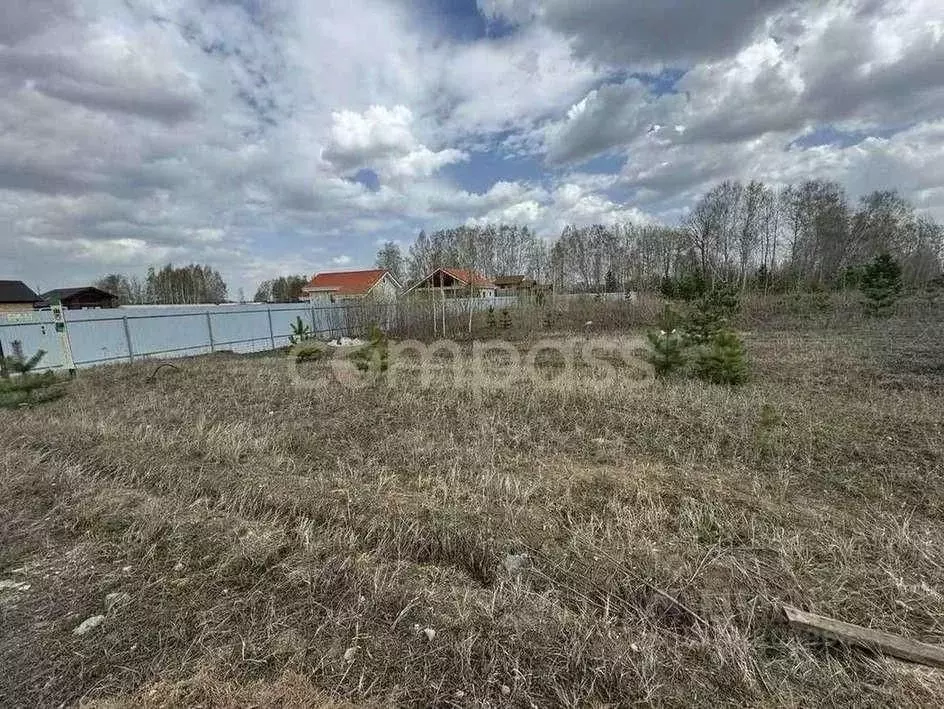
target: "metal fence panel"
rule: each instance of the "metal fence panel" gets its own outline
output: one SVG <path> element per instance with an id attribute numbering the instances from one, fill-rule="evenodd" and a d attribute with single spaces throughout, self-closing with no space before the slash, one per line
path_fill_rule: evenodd
<path id="1" fill-rule="evenodd" d="M 298 317 L 321 339 L 344 336 L 364 336 L 372 324 L 388 329 L 402 316 L 434 317 L 442 302 L 402 302 L 388 304 L 348 301 L 334 304 L 251 304 L 208 306 L 129 306 L 112 309 L 69 310 L 64 312 L 68 337 L 75 364 L 80 367 L 152 357 L 181 357 L 225 350 L 240 352 L 266 351 L 288 345 Z M 14 342 L 21 342 L 24 355 L 29 356 L 41 348 L 47 352 L 41 363 L 42 369 L 62 369 L 67 363 L 50 310 L 0 315 L 0 340 L 6 354 L 11 354 Z M 445 311 L 454 316 L 493 307 L 497 310 L 520 304 L 516 297 L 499 297 L 490 299 L 445 299 Z"/>
<path id="2" fill-rule="evenodd" d="M 93 364 L 126 361 L 130 361 L 125 328 L 122 318 L 71 320 L 70 313 L 66 311 L 65 316 L 74 359 L 76 366 L 86 366 Z"/>
<path id="3" fill-rule="evenodd" d="M 59 339 L 59 335 L 55 330 L 52 313 L 48 311 L 33 311 L 21 313 L 0 313 L 0 345 L 5 356 L 13 356 L 15 343 L 19 343 L 24 355 L 27 359 L 41 349 L 46 352 L 35 370 L 60 369 L 66 365 Z"/>
<path id="4" fill-rule="evenodd" d="M 268 314 L 265 307 L 246 310 L 221 309 L 207 313 L 212 329 L 214 350 L 231 350 L 237 352 L 253 352 L 271 349 Z"/>

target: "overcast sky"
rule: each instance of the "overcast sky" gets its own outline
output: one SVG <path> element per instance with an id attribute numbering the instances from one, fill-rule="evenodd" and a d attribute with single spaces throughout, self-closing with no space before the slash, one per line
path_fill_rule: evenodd
<path id="1" fill-rule="evenodd" d="M 110 271 L 143 274 L 149 264 L 203 262 L 221 269 L 233 295 L 275 275 L 371 265 L 379 243 L 389 238 L 408 245 L 418 232 L 480 220 L 525 222 L 550 239 L 567 223 L 610 222 L 634 218 L 676 222 L 699 193 L 724 178 L 761 179 L 778 185 L 813 177 L 840 180 L 854 197 L 870 189 L 895 187 L 938 220 L 944 220 L 944 9 L 938 0 L 310 0 L 3 0 L 0 47 L 0 278 L 20 278 L 41 289 L 82 284 Z"/>

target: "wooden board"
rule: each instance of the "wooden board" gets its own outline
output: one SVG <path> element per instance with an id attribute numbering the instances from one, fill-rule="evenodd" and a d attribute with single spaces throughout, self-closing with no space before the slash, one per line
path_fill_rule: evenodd
<path id="1" fill-rule="evenodd" d="M 785 605 L 783 609 L 788 621 L 792 627 L 849 644 L 863 647 L 901 659 L 921 664 L 944 668 L 944 646 L 923 643 L 890 633 L 866 628 L 807 612 Z"/>

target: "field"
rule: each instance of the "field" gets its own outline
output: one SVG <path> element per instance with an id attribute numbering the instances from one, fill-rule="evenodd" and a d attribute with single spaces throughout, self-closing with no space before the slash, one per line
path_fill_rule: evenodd
<path id="1" fill-rule="evenodd" d="M 82 371 L 63 400 L 31 409 L 0 412 L 0 582 L 0 642 L 0 706 L 331 706 L 409 704 L 422 706 L 753 705 L 943 705 L 944 673 L 798 634 L 781 622 L 781 603 L 930 642 L 944 642 L 944 319 L 939 313 L 880 321 L 759 318 L 744 323 L 752 380 L 737 390 L 694 382 L 644 383 L 629 371 L 603 380 L 591 369 L 566 370 L 554 387 L 511 382 L 479 392 L 456 386 L 444 375 L 425 388 L 408 376 L 396 385 L 348 389 L 317 363 L 305 371 L 307 386 L 294 385 L 285 357 L 218 356 L 190 359 L 155 374 L 153 362 Z M 83 636 L 72 632 L 82 621 L 100 614 L 105 620 Z"/>

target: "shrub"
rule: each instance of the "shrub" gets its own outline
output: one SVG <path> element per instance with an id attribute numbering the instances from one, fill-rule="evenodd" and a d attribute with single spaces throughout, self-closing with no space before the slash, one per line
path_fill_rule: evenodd
<path id="1" fill-rule="evenodd" d="M 670 305 L 666 304 L 661 311 L 659 319 L 660 330 L 671 331 L 681 329 L 683 324 L 683 318 L 681 314 Z"/>
<path id="2" fill-rule="evenodd" d="M 302 318 L 299 316 L 291 325 L 292 333 L 288 339 L 293 346 L 312 338 L 313 334 L 310 326 L 303 322 Z"/>
<path id="3" fill-rule="evenodd" d="M 351 356 L 356 368 L 361 372 L 365 374 L 373 373 L 378 377 L 382 376 L 389 368 L 389 343 L 385 334 L 375 326 L 371 326 L 370 331 L 369 342 L 355 351 Z"/>
<path id="4" fill-rule="evenodd" d="M 888 315 L 900 295 L 902 288 L 902 272 L 901 267 L 896 260 L 886 253 L 880 255 L 864 267 L 862 273 L 860 281 L 862 292 L 865 298 L 864 305 L 866 313 L 876 317 Z"/>
<path id="5" fill-rule="evenodd" d="M 42 403 L 60 398 L 65 392 L 60 380 L 51 370 L 38 375 L 32 372 L 46 353 L 42 349 L 27 359 L 23 355 L 20 343 L 16 341 L 13 345 L 14 352 L 13 356 L 3 358 L 0 368 L 3 376 L 0 380 L 0 408 L 14 408 Z"/>
<path id="6" fill-rule="evenodd" d="M 675 287 L 676 297 L 686 301 L 692 301 L 702 296 L 706 293 L 707 287 L 705 280 L 700 273 L 695 272 L 683 274 L 676 282 Z"/>
<path id="7" fill-rule="evenodd" d="M 667 377 L 683 369 L 687 362 L 687 356 L 686 345 L 680 333 L 676 330 L 668 331 L 663 330 L 658 332 L 652 331 L 647 333 L 650 349 L 645 358 L 653 367 L 657 376 L 662 377 Z"/>
<path id="8" fill-rule="evenodd" d="M 511 314 L 509 309 L 503 307 L 501 314 L 500 324 L 503 329 L 509 329 L 512 324 L 512 319 Z"/>
<path id="9" fill-rule="evenodd" d="M 327 357 L 328 351 L 326 347 L 319 343 L 310 343 L 301 344 L 293 348 L 292 352 L 297 363 L 318 361 Z"/>
<path id="10" fill-rule="evenodd" d="M 717 384 L 737 385 L 746 382 L 748 375 L 748 370 L 743 343 L 736 333 L 731 330 L 722 330 L 714 335 L 710 343 L 698 347 L 694 365 L 694 370 L 697 377 L 705 381 Z"/>
<path id="11" fill-rule="evenodd" d="M 677 295 L 676 281 L 667 275 L 661 279 L 659 290 L 661 295 L 667 299 L 674 299 Z"/>
<path id="12" fill-rule="evenodd" d="M 740 309 L 740 304 L 737 291 L 730 286 L 720 285 L 713 288 L 695 302 L 686 320 L 684 331 L 689 343 L 697 345 L 710 343 L 718 333 L 728 328 L 730 322 L 736 316 Z"/>
<path id="13" fill-rule="evenodd" d="M 735 385 L 747 380 L 747 364 L 743 344 L 735 332 L 727 324 L 740 307 L 736 291 L 724 287 L 714 289 L 701 298 L 682 316 L 669 305 L 664 308 L 661 317 L 661 331 L 647 333 L 649 349 L 644 358 L 654 367 L 656 375 L 663 378 L 675 373 L 687 371 L 705 381 Z"/>
<path id="14" fill-rule="evenodd" d="M 489 306 L 486 313 L 486 326 L 490 329 L 494 329 L 497 323 L 494 306 Z"/>

